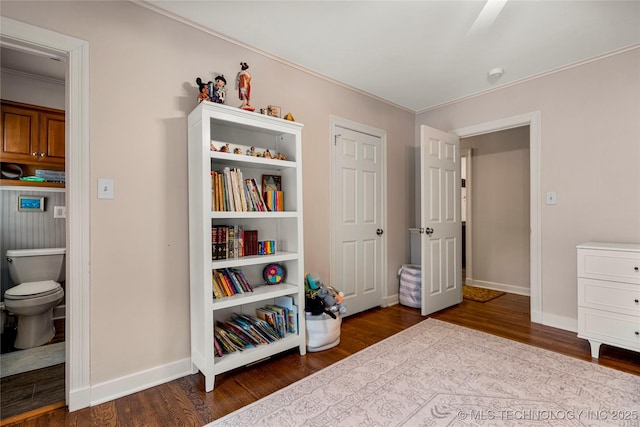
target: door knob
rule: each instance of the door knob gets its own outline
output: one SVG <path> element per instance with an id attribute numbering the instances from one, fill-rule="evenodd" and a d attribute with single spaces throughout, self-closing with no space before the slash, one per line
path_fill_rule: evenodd
<path id="1" fill-rule="evenodd" d="M 377 235 L 380 236 L 383 234 L 383 230 L 379 228 L 378 228 L 376 232 Z"/>
<path id="2" fill-rule="evenodd" d="M 430 236 L 431 235 L 432 235 L 434 231 L 433 228 L 428 227 L 425 229 L 425 233 Z"/>

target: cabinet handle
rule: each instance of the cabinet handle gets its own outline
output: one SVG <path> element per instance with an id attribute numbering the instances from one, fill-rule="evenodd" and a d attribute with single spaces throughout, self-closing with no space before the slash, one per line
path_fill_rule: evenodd
<path id="1" fill-rule="evenodd" d="M 33 152 L 32 155 L 33 156 L 37 156 L 38 153 L 37 152 Z"/>
<path id="2" fill-rule="evenodd" d="M 635 268 L 634 266 L 634 271 L 637 272 L 640 270 L 640 268 L 636 266 Z"/>
<path id="3" fill-rule="evenodd" d="M 635 300 L 634 298 L 634 302 L 637 304 L 640 303 L 640 300 L 636 298 Z"/>
<path id="4" fill-rule="evenodd" d="M 635 335 L 638 336 L 640 336 L 640 331 L 635 331 Z"/>
<path id="5" fill-rule="evenodd" d="M 45 153 L 41 153 L 40 156 L 40 157 L 44 157 L 45 155 Z"/>

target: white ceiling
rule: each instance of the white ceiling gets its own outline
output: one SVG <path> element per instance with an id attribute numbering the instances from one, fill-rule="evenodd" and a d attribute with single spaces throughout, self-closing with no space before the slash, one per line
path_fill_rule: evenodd
<path id="1" fill-rule="evenodd" d="M 470 32 L 486 1 L 187 1 L 149 0 L 144 2 L 291 63 L 413 111 L 418 112 L 457 99 L 553 70 L 640 43 L 640 1 L 507 1 L 491 26 L 491 20 L 480 21 L 485 26 Z M 488 78 L 488 71 L 497 67 L 504 68 L 504 74 L 497 80 Z M 493 1 L 495 7 L 506 1 Z"/>
<path id="2" fill-rule="evenodd" d="M 522 1 L 490 0 L 498 10 L 488 19 L 478 18 L 487 1 L 232 1 L 204 0 L 189 1 L 147 0 L 139 4 L 208 29 L 226 38 L 409 110 L 419 112 L 448 102 L 557 69 L 640 43 L 640 1 Z M 3 47 L 0 55 L 2 67 L 64 80 L 64 63 Z M 498 79 L 489 78 L 488 71 L 497 67 L 504 68 L 504 74 Z"/>

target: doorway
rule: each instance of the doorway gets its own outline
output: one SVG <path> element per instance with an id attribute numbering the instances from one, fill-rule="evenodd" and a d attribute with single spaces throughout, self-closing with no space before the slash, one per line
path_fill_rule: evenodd
<path id="1" fill-rule="evenodd" d="M 524 126 L 474 136 L 461 139 L 462 159 L 467 163 L 473 160 L 473 172 L 465 177 L 464 183 L 468 194 L 472 193 L 473 199 L 468 205 L 467 212 L 471 214 L 463 223 L 463 230 L 469 227 L 473 242 L 469 245 L 466 280 L 467 285 L 529 296 L 530 291 L 529 280 L 529 222 L 530 201 L 529 192 L 530 183 L 529 158 L 529 126 Z"/>
<path id="2" fill-rule="evenodd" d="M 529 247 L 530 255 L 529 263 L 530 285 L 530 301 L 531 321 L 537 323 L 543 323 L 542 307 L 541 274 L 541 251 L 540 247 L 541 235 L 540 219 L 541 213 L 540 186 L 540 156 L 541 134 L 540 129 L 541 115 L 538 111 L 510 117 L 457 129 L 450 131 L 462 138 L 524 126 L 529 126 L 529 167 L 530 171 L 529 188 L 529 198 L 530 202 L 529 213 L 530 235 Z M 470 215 L 467 211 L 467 220 Z M 467 236 L 470 233 L 467 228 Z"/>
<path id="3" fill-rule="evenodd" d="M 88 90 L 89 85 L 88 62 L 89 44 L 85 41 L 0 16 L 0 42 L 26 52 L 35 49 L 39 51 L 50 51 L 67 58 L 65 102 L 66 120 L 65 128 L 66 152 L 65 168 L 66 172 L 67 217 L 66 238 L 67 247 L 66 266 L 65 353 L 65 395 L 67 405 L 70 411 L 90 406 L 90 369 L 89 335 L 90 311 L 89 290 L 90 286 L 89 265 L 90 254 L 89 239 L 89 158 L 88 143 L 89 139 L 88 112 L 89 99 Z"/>

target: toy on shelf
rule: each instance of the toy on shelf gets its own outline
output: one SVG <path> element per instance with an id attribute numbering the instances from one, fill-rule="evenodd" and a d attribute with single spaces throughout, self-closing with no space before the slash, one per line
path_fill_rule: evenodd
<path id="1" fill-rule="evenodd" d="M 246 62 L 240 62 L 241 70 L 237 76 L 237 82 L 238 92 L 239 98 L 242 102 L 239 108 L 249 111 L 255 111 L 255 107 L 252 106 L 250 102 L 251 84 L 251 74 L 247 71 L 249 67 Z"/>
<path id="2" fill-rule="evenodd" d="M 196 80 L 196 84 L 198 85 L 199 89 L 199 93 L 197 99 L 199 104 L 200 102 L 207 100 L 205 101 L 209 101 L 211 100 L 210 91 L 210 87 L 213 83 L 210 81 L 207 83 L 203 83 L 201 78 L 199 76 Z"/>
<path id="3" fill-rule="evenodd" d="M 226 97 L 226 89 L 225 87 L 227 83 L 224 75 L 220 75 L 215 78 L 215 83 L 210 82 L 211 86 L 210 91 L 211 101 L 220 104 L 224 104 Z"/>

